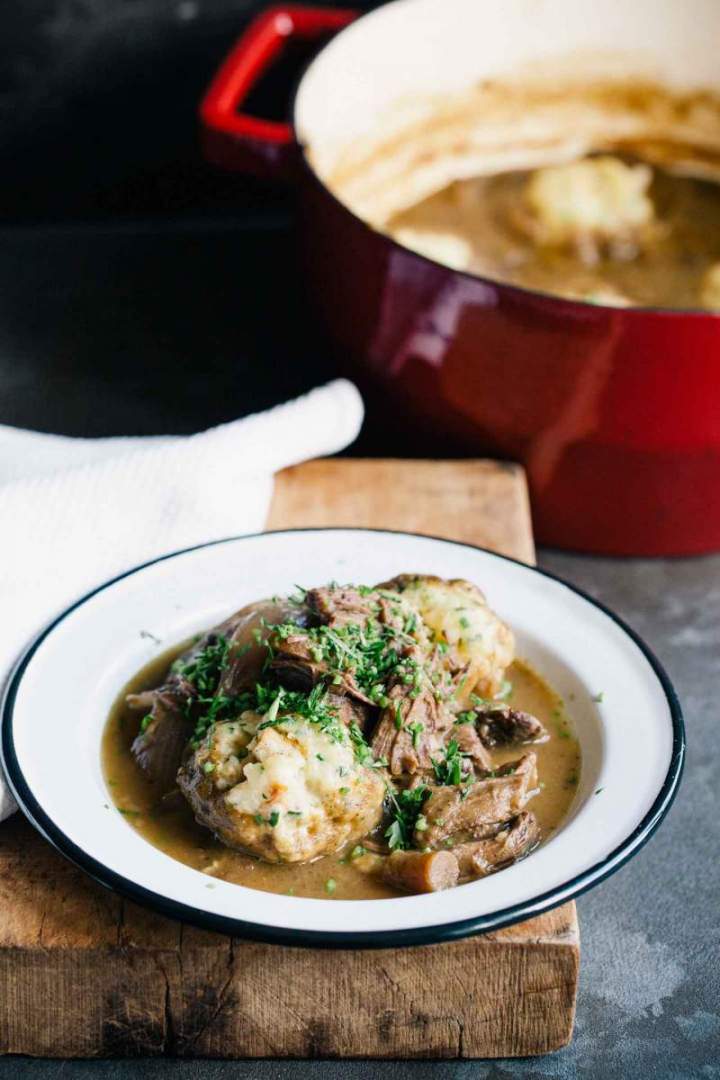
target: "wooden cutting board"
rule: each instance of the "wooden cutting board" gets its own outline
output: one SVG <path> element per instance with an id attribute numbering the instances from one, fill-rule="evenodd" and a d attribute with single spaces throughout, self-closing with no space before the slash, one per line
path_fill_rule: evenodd
<path id="1" fill-rule="evenodd" d="M 187 927 L 145 910 L 103 889 L 64 860 L 19 815 L 0 826 L 0 1053 L 66 1057 L 161 1055 L 189 1057 L 497 1057 L 542 1054 L 567 1044 L 572 1034 L 579 961 L 579 936 L 574 903 L 506 930 L 450 944 L 381 951 L 316 951 L 244 942 Z M 533 546 L 524 474 L 518 467 L 482 461 L 448 462 L 334 460 L 315 462 L 285 471 L 278 479 L 268 527 L 339 524 L 403 529 L 465 540 L 532 562 Z"/>

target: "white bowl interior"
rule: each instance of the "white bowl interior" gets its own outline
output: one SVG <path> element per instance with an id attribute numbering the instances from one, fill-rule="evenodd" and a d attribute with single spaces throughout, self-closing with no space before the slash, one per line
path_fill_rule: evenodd
<path id="1" fill-rule="evenodd" d="M 294 931 L 390 931 L 443 925 L 524 904 L 598 866 L 630 836 L 650 810 L 666 778 L 672 757 L 673 731 L 670 708 L 658 677 L 641 649 L 612 618 L 566 586 L 527 567 L 463 545 L 404 534 L 342 530 L 311 530 L 237 539 L 179 554 L 129 575 L 91 597 L 64 617 L 41 643 L 24 672 L 14 703 L 13 734 L 18 766 L 42 810 L 74 844 L 115 873 L 170 900 L 206 913 Z M 556 836 L 525 861 L 495 876 L 439 894 L 374 901 L 325 901 L 268 894 L 208 878 L 151 847 L 113 807 L 100 767 L 100 740 L 111 704 L 126 681 L 160 651 L 217 621 L 250 600 L 333 579 L 373 583 L 405 570 L 476 581 L 486 592 L 492 605 L 517 631 L 519 650 L 564 697 L 580 738 L 583 760 L 580 786 L 570 818 Z M 592 700 L 602 690 L 602 703 Z"/>
<path id="2" fill-rule="evenodd" d="M 482 81 L 525 71 L 536 73 L 573 62 L 589 82 L 595 75 L 644 76 L 677 90 L 720 89 L 718 46 L 720 39 L 720 4 L 713 0 L 607 0 L 600 5 L 595 0 L 395 0 L 350 25 L 322 51 L 303 77 L 295 103 L 295 125 L 301 143 L 311 146 L 320 175 L 326 175 L 344 147 L 387 124 L 389 112 L 404 102 L 411 111 L 429 96 L 465 91 Z"/>

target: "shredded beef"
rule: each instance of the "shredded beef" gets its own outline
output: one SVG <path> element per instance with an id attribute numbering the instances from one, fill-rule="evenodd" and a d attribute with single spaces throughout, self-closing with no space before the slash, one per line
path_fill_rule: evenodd
<path id="1" fill-rule="evenodd" d="M 485 747 L 490 748 L 500 745 L 525 744 L 543 741 L 548 737 L 546 730 L 540 721 L 529 713 L 513 709 L 506 704 L 495 703 L 480 707 L 476 712 L 478 733 Z"/>
<path id="2" fill-rule="evenodd" d="M 440 754 L 444 744 L 446 734 L 452 727 L 453 717 L 436 698 L 432 689 L 428 686 L 414 697 L 410 694 L 407 686 L 399 684 L 391 688 L 389 694 L 390 704 L 382 713 L 371 742 L 371 747 L 376 760 L 387 760 L 389 772 L 395 777 L 405 773 L 412 774 L 432 768 L 432 759 Z"/>
<path id="3" fill-rule="evenodd" d="M 524 857 L 536 846 L 540 838 L 540 829 L 534 814 L 524 810 L 498 831 L 494 837 L 461 844 L 453 848 L 453 852 L 459 864 L 461 877 L 484 876 L 501 869 Z"/>
<path id="4" fill-rule="evenodd" d="M 500 767 L 494 772 L 482 774 L 482 778 L 466 786 L 440 786 L 433 789 L 423 808 L 426 827 L 422 832 L 416 832 L 415 841 L 418 846 L 439 847 L 452 838 L 455 842 L 486 837 L 490 828 L 498 823 L 508 821 L 523 809 L 536 778 L 536 755 L 529 753 L 518 760 Z"/>

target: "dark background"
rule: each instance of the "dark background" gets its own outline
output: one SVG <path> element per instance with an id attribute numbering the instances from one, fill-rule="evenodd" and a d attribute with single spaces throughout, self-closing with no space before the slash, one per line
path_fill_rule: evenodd
<path id="1" fill-rule="evenodd" d="M 291 197 L 210 169 L 200 158 L 196 137 L 196 104 L 214 69 L 259 3 L 240 0 L 0 0 L 0 423 L 85 435 L 195 431 L 278 401 L 329 378 L 336 367 L 308 309 L 294 260 Z M 221 1080 L 245 1075 L 263 1080 L 525 1080 L 638 1080 L 720 1080 L 720 973 L 717 781 L 711 755 L 717 753 L 717 663 L 720 638 L 720 556 L 690 560 L 611 560 L 540 552 L 540 561 L 618 610 L 648 641 L 667 666 L 685 708 L 689 738 L 688 767 L 680 795 L 660 833 L 625 869 L 579 900 L 583 955 L 576 1031 L 572 1045 L 558 1054 L 529 1062 L 365 1063 L 301 1063 L 46 1062 L 0 1057 L 1 1080 L 175 1077 Z M 449 455 L 454 448 L 380 422 L 372 402 L 365 430 L 350 452 Z M 254 102 L 267 115 L 282 116 L 296 69 L 280 71 Z"/>
<path id="2" fill-rule="evenodd" d="M 264 6 L 256 0 L 0 0 L 0 422 L 76 435 L 192 432 L 290 397 L 332 376 L 336 368 L 308 310 L 295 261 L 291 193 L 216 170 L 203 162 L 197 139 L 197 105 L 217 65 L 254 11 Z M 261 115 L 284 118 L 303 57 L 293 57 L 260 86 L 249 106 Z M 358 448 L 364 452 L 409 452 L 391 430 L 367 424 Z"/>
<path id="3" fill-rule="evenodd" d="M 8 223 L 128 221 L 149 216 L 194 221 L 207 215 L 245 222 L 285 210 L 286 202 L 262 187 L 215 171 L 203 163 L 196 141 L 196 107 L 216 67 L 253 12 L 267 6 L 258 0 L 2 0 L 0 7 L 0 141 L 3 152 L 1 220 Z M 255 96 L 252 105 L 261 114 L 284 119 L 298 62 L 282 67 Z M 361 10 L 376 6 L 362 1 L 351 6 Z M 320 0 L 312 6 L 333 6 Z"/>

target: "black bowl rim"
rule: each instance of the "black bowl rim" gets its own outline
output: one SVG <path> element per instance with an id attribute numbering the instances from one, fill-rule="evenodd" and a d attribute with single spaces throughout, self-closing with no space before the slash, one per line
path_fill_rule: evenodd
<path id="1" fill-rule="evenodd" d="M 385 948 L 434 944 L 493 931 L 538 915 L 575 898 L 617 871 L 646 844 L 666 815 L 676 795 L 682 773 L 686 747 L 686 737 L 681 707 L 673 686 L 661 663 L 643 639 L 608 607 L 559 576 L 506 555 L 479 546 L 442 537 L 389 529 L 340 526 L 273 530 L 213 540 L 162 555 L 123 572 L 80 597 L 57 615 L 32 641 L 21 656 L 6 682 L 0 714 L 1 732 L 0 755 L 13 795 L 30 822 L 61 854 L 103 886 L 169 917 L 230 936 L 276 944 L 317 948 Z M 59 828 L 39 804 L 25 778 L 15 752 L 13 729 L 14 706 L 24 674 L 43 641 L 73 612 L 97 594 L 148 567 L 197 550 L 274 535 L 291 535 L 308 532 L 353 532 L 420 537 L 483 552 L 559 583 L 610 617 L 641 650 L 661 684 L 670 712 L 673 731 L 671 758 L 666 776 L 651 809 L 625 840 L 604 859 L 559 886 L 529 900 L 493 912 L 445 924 L 401 930 L 324 932 L 274 927 L 210 913 L 163 896 L 110 869 L 84 851 Z"/>

